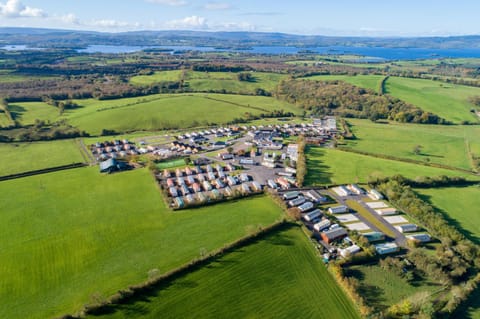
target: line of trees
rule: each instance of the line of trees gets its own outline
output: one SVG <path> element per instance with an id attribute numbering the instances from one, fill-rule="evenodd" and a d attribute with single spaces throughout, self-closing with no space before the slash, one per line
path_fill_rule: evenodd
<path id="1" fill-rule="evenodd" d="M 412 105 L 388 95 L 380 95 L 371 90 L 362 88 L 340 81 L 285 80 L 283 80 L 277 87 L 275 95 L 278 99 L 286 101 L 296 105 L 317 115 L 338 115 L 346 117 L 363 118 L 368 118 L 374 121 L 381 119 L 387 119 L 402 122 L 430 124 L 448 124 L 447 121 L 431 113 L 422 110 Z"/>
<path id="2" fill-rule="evenodd" d="M 300 134 L 297 140 L 298 148 L 298 156 L 296 164 L 296 176 L 297 186 L 299 187 L 303 187 L 305 177 L 307 173 L 307 169 L 305 153 L 306 143 L 305 136 L 301 135 Z"/>

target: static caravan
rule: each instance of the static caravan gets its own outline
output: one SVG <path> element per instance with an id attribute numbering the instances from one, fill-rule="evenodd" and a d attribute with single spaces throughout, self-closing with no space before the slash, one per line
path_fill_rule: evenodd
<path id="1" fill-rule="evenodd" d="M 314 190 L 310 190 L 305 193 L 305 196 L 312 200 L 315 203 L 327 202 L 327 198 L 318 193 L 318 192 Z"/>
<path id="2" fill-rule="evenodd" d="M 290 191 L 292 192 L 287 192 L 283 194 L 283 199 L 286 200 L 291 200 L 299 196 L 300 193 L 297 191 Z"/>
<path id="3" fill-rule="evenodd" d="M 212 189 L 212 184 L 211 186 L 210 182 L 206 181 L 205 180 L 202 184 L 206 192 L 207 191 L 211 191 Z"/>
<path id="4" fill-rule="evenodd" d="M 269 179 L 267 182 L 267 184 L 270 188 L 275 189 L 277 189 L 277 185 L 273 180 Z"/>
<path id="5" fill-rule="evenodd" d="M 249 188 L 248 184 L 245 184 L 245 183 L 241 185 L 242 191 L 245 193 L 250 193 L 250 186 Z"/>
<path id="6" fill-rule="evenodd" d="M 395 227 L 398 231 L 402 233 L 409 232 L 417 231 L 418 230 L 418 226 L 415 224 L 405 224 L 396 226 Z"/>
<path id="7" fill-rule="evenodd" d="M 215 180 L 216 178 L 214 173 L 212 172 L 208 172 L 207 175 L 208 180 L 211 181 Z"/>
<path id="8" fill-rule="evenodd" d="M 298 197 L 295 199 L 293 199 L 288 202 L 288 205 L 291 207 L 297 207 L 301 205 L 306 202 L 305 198 L 303 197 Z"/>
<path id="9" fill-rule="evenodd" d="M 381 216 L 386 216 L 393 215 L 397 214 L 397 210 L 395 208 L 387 207 L 389 208 L 385 208 L 375 209 L 375 212 Z"/>
<path id="10" fill-rule="evenodd" d="M 320 209 L 316 209 L 310 212 L 305 214 L 303 218 L 307 221 L 309 222 L 316 218 L 320 218 L 318 217 L 322 216 L 322 211 Z"/>
<path id="11" fill-rule="evenodd" d="M 262 190 L 262 188 L 260 184 L 256 181 L 253 181 L 251 184 L 251 185 L 255 192 L 256 190 L 257 192 Z"/>
<path id="12" fill-rule="evenodd" d="M 381 200 L 383 199 L 383 195 L 381 193 L 374 189 L 370 189 L 368 193 L 368 195 L 371 199 L 376 200 Z"/>
<path id="13" fill-rule="evenodd" d="M 328 212 L 331 214 L 347 213 L 349 210 L 348 206 L 342 205 L 338 205 L 340 206 L 336 206 L 328 208 Z"/>
<path id="14" fill-rule="evenodd" d="M 219 188 L 224 188 L 225 186 L 225 185 L 220 179 L 216 179 L 215 182 L 216 187 Z"/>
<path id="15" fill-rule="evenodd" d="M 363 189 L 361 188 L 356 184 L 350 184 L 348 187 L 349 190 L 353 193 L 357 195 L 361 195 L 365 193 Z"/>
<path id="16" fill-rule="evenodd" d="M 314 208 L 314 204 L 312 202 L 308 201 L 299 206 L 298 207 L 302 213 L 306 212 Z"/>
<path id="17" fill-rule="evenodd" d="M 227 176 L 227 182 L 229 186 L 232 186 L 237 184 L 235 179 L 231 176 Z"/>
<path id="18" fill-rule="evenodd" d="M 383 233 L 379 232 L 370 232 L 362 234 L 369 242 L 381 241 L 385 240 L 385 236 Z"/>
<path id="19" fill-rule="evenodd" d="M 375 249 L 378 254 L 382 255 L 394 253 L 399 251 L 399 248 L 397 244 L 392 242 L 393 243 L 384 243 L 375 245 Z"/>
<path id="20" fill-rule="evenodd" d="M 178 196 L 178 192 L 176 188 L 174 187 L 170 187 L 169 190 L 169 192 L 172 197 L 176 197 Z"/>
<path id="21" fill-rule="evenodd" d="M 186 179 L 187 179 L 187 183 L 190 185 L 194 184 L 195 182 L 195 181 L 192 175 L 188 175 Z"/>
<path id="22" fill-rule="evenodd" d="M 316 224 L 312 227 L 317 231 L 320 232 L 324 229 L 330 226 L 331 224 L 331 222 L 327 219 L 325 219 Z"/>
<path id="23" fill-rule="evenodd" d="M 356 245 L 353 245 L 348 247 L 344 249 L 341 249 L 340 251 L 340 255 L 345 258 L 351 256 L 355 255 L 356 254 L 361 251 L 361 249 L 360 247 Z"/>
<path id="24" fill-rule="evenodd" d="M 249 180 L 249 176 L 247 174 L 243 173 L 239 175 L 239 178 L 241 182 L 248 182 Z"/>

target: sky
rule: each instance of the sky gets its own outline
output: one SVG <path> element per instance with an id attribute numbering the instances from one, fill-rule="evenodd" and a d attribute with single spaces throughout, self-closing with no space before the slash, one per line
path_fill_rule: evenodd
<path id="1" fill-rule="evenodd" d="M 148 30 L 182 30 L 278 32 L 313 35 L 348 36 L 439 36 L 480 34 L 480 20 L 478 16 L 480 9 L 480 1 L 476 0 L 367 0 L 296 0 L 222 0 L 216 1 L 200 0 L 5 0 L 0 0 L 0 27 L 39 27 L 114 32 Z"/>

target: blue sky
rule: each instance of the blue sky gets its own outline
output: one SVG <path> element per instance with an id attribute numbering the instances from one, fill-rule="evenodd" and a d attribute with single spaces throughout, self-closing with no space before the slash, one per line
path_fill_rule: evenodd
<path id="1" fill-rule="evenodd" d="M 244 31 L 281 32 L 301 34 L 369 36 L 414 36 L 480 34 L 480 20 L 477 16 L 480 11 L 480 1 L 466 0 L 449 1 L 441 0 L 382 0 L 361 1 L 357 0 L 299 0 L 295 1 L 269 0 L 220 0 L 216 1 L 200 0 L 30 0 L 0 0 L 0 26 L 21 26 L 92 30 L 114 32 L 134 30 L 161 30 L 172 29 L 218 31 Z"/>

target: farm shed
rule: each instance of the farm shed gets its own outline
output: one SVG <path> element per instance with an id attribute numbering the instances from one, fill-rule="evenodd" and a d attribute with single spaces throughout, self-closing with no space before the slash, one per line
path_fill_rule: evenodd
<path id="1" fill-rule="evenodd" d="M 336 240 L 341 239 L 347 236 L 348 235 L 346 230 L 344 228 L 340 227 L 333 229 L 321 233 L 321 236 L 324 241 L 329 244 L 330 243 Z"/>

